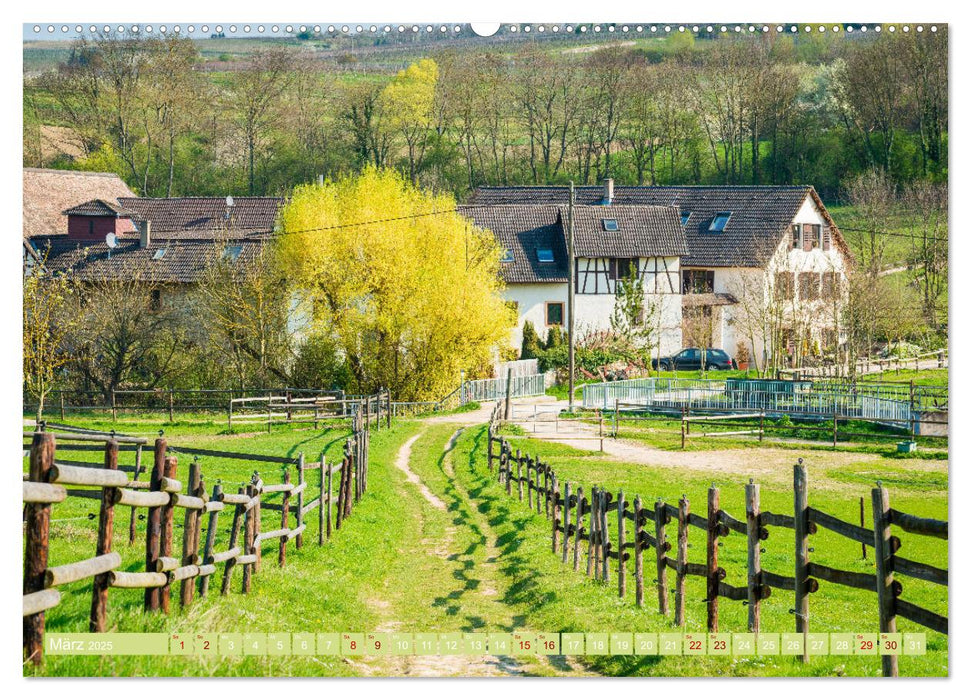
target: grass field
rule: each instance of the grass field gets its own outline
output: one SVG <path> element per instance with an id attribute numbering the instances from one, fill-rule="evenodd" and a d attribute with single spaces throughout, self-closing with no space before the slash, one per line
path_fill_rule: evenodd
<path id="1" fill-rule="evenodd" d="M 653 583 L 652 550 L 646 560 L 645 609 L 634 607 L 631 581 L 627 601 L 618 601 L 615 589 L 566 570 L 549 549 L 549 523 L 545 518 L 530 514 L 522 503 L 512 502 L 486 472 L 483 454 L 473 446 L 483 437 L 473 432 L 460 445 L 468 456 L 459 475 L 468 480 L 468 490 L 482 502 L 480 508 L 492 515 L 501 536 L 511 538 L 507 564 L 526 580 L 518 597 L 533 610 L 528 621 L 533 628 L 567 631 L 674 631 L 672 620 L 656 614 L 656 589 Z M 737 517 L 743 516 L 746 475 L 673 470 L 603 460 L 598 454 L 533 440 L 525 449 L 551 463 L 560 480 L 583 486 L 587 494 L 591 485 L 602 485 L 615 494 L 622 488 L 628 500 L 639 494 L 646 503 L 661 498 L 672 504 L 685 494 L 696 512 L 705 513 L 707 487 L 713 484 L 721 488 L 721 507 Z M 602 673 L 628 675 L 733 675 L 756 676 L 838 675 L 871 676 L 881 674 L 878 658 L 826 657 L 814 659 L 808 667 L 792 659 L 767 657 L 723 659 L 596 657 L 588 660 Z M 875 631 L 877 623 L 876 597 L 872 594 L 823 582 L 810 600 L 811 630 L 832 632 Z M 826 468 L 824 460 L 812 458 L 809 504 L 843 519 L 857 522 L 860 496 L 868 498 L 874 479 L 886 475 Z M 946 474 L 900 468 L 893 482 L 886 481 L 893 507 L 927 517 L 947 518 Z M 863 562 L 860 545 L 820 529 L 811 542 L 814 562 L 859 572 L 872 572 L 873 550 Z M 943 675 L 947 673 L 946 637 L 928 631 L 928 655 L 901 660 L 901 675 Z M 760 479 L 763 510 L 792 514 L 791 470 Z M 794 568 L 792 532 L 773 528 L 762 559 L 764 568 L 789 575 Z M 762 606 L 763 631 L 794 631 L 791 594 L 777 590 Z M 732 585 L 745 585 L 745 539 L 734 534 L 724 539 L 718 558 Z M 903 534 L 903 552 L 941 567 L 947 564 L 947 542 Z M 947 592 L 931 584 L 908 579 L 904 581 L 904 598 L 946 615 Z M 704 579 L 689 577 L 687 585 L 686 630 L 705 631 Z M 721 631 L 745 631 L 747 610 L 741 603 L 721 601 Z M 704 532 L 691 528 L 689 561 L 704 561 Z M 901 631 L 924 631 L 905 620 L 897 619 Z"/>
<path id="2" fill-rule="evenodd" d="M 372 434 L 369 490 L 340 531 L 323 547 L 316 546 L 316 517 L 310 518 L 302 550 L 290 547 L 284 570 L 267 555 L 248 595 L 239 594 L 239 571 L 230 596 L 218 596 L 221 571 L 215 575 L 209 597 L 181 612 L 175 594 L 171 616 L 144 615 L 141 591 L 111 590 L 108 608 L 109 631 L 185 632 L 490 631 L 675 631 L 672 620 L 656 613 L 656 592 L 648 574 L 644 610 L 633 605 L 633 582 L 627 600 L 618 601 L 615 590 L 564 567 L 549 550 L 549 522 L 505 495 L 485 466 L 485 426 L 412 420 Z M 471 658 L 424 660 L 420 658 L 297 656 L 251 658 L 111 657 L 51 657 L 40 672 L 45 675 L 214 676 L 483 675 L 483 663 Z M 736 675 L 741 676 L 880 675 L 878 658 L 823 657 L 807 666 L 787 658 L 591 657 L 503 658 L 504 675 Z M 588 486 L 598 484 L 649 500 L 687 495 L 702 513 L 706 488 L 714 481 L 722 490 L 722 508 L 740 516 L 745 475 L 662 469 L 624 463 L 564 446 L 530 440 L 523 447 L 548 459 L 561 477 Z M 851 521 L 874 478 L 884 478 L 895 508 L 925 516 L 947 518 L 947 477 L 938 466 L 914 461 L 888 467 L 883 460 L 849 469 L 819 455 L 812 459 L 810 504 Z M 224 426 L 163 425 L 170 444 L 281 455 L 337 456 L 348 433 L 343 425 L 318 431 L 275 428 L 272 433 L 218 434 Z M 820 631 L 875 631 L 877 605 L 874 595 L 824 583 L 811 599 L 812 629 Z M 92 556 L 95 526 L 85 518 L 94 502 L 71 500 L 53 507 L 51 565 Z M 86 631 L 91 582 L 65 586 L 63 602 L 48 613 L 47 631 Z M 814 561 L 855 571 L 869 571 L 873 560 L 862 561 L 859 545 L 821 532 L 813 538 Z M 946 637 L 928 633 L 929 655 L 901 660 L 901 675 L 942 675 L 947 673 Z M 201 463 L 208 488 L 219 478 L 227 490 L 248 479 L 253 464 L 203 457 Z M 761 478 L 763 508 L 791 514 L 791 472 Z M 776 528 L 766 543 L 765 567 L 782 574 L 792 572 L 792 534 Z M 791 596 L 777 590 L 763 605 L 764 631 L 792 631 Z M 141 522 L 136 547 L 127 547 L 127 508 L 118 515 L 114 545 L 130 571 L 144 566 L 144 530 Z M 903 553 L 921 561 L 946 567 L 947 543 L 905 535 Z M 744 583 L 745 538 L 728 536 L 720 556 L 732 586 Z M 927 583 L 904 581 L 905 599 L 946 614 L 946 592 Z M 688 581 L 687 631 L 704 630 L 703 580 Z M 739 603 L 722 601 L 722 630 L 743 632 L 746 609 Z M 699 531 L 691 533 L 691 561 L 699 561 L 705 548 Z M 158 423 L 129 423 L 127 432 L 152 434 Z M 277 479 L 273 469 L 259 469 L 268 483 Z M 913 632 L 917 627 L 901 620 L 900 629 Z"/>

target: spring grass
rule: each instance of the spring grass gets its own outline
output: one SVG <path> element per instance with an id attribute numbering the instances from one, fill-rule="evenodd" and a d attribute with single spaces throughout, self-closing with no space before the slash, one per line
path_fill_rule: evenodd
<path id="1" fill-rule="evenodd" d="M 172 611 L 169 616 L 144 614 L 142 590 L 111 589 L 108 604 L 108 632 L 323 632 L 373 629 L 380 620 L 368 602 L 376 582 L 383 581 L 394 567 L 417 504 L 402 496 L 403 477 L 389 466 L 400 443 L 417 428 L 414 423 L 400 422 L 395 428 L 372 433 L 369 491 L 355 507 L 352 515 L 324 546 L 317 546 L 317 510 L 308 514 L 303 548 L 288 545 L 286 568 L 276 567 L 276 543 L 265 545 L 261 571 L 254 575 L 251 594 L 241 595 L 241 567 L 233 574 L 232 593 L 221 597 L 222 565 L 211 580 L 209 597 L 195 600 L 186 611 L 179 610 L 177 585 L 173 586 Z M 24 666 L 24 673 L 55 676 L 354 676 L 361 672 L 336 657 L 137 657 L 114 656 L 88 657 L 49 656 L 39 670 Z M 339 456 L 348 433 L 347 428 L 315 432 L 288 430 L 257 436 L 204 436 L 172 430 L 168 436 L 172 444 L 290 456 L 302 450 L 310 460 L 324 450 L 331 461 Z M 82 560 L 94 555 L 96 521 L 86 520 L 88 512 L 98 513 L 94 501 L 71 499 L 52 508 L 50 565 Z M 62 603 L 47 613 L 47 632 L 86 632 L 90 600 L 90 581 L 82 581 L 62 588 Z M 208 490 L 218 477 L 227 490 L 246 480 L 256 467 L 268 484 L 278 481 L 280 466 L 205 457 L 200 461 Z M 127 546 L 129 508 L 117 508 L 113 548 L 122 554 L 124 570 L 144 569 L 144 521 L 139 521 L 135 547 Z M 221 516 L 217 549 L 225 546 L 231 515 Z M 176 511 L 175 549 L 181 541 L 181 515 Z M 314 498 L 316 472 L 310 472 L 307 495 Z M 180 456 L 180 474 L 184 476 L 188 457 Z M 98 454 L 89 452 L 70 456 L 87 460 Z M 121 463 L 131 463 L 132 453 L 122 453 Z M 279 514 L 263 511 L 264 520 Z"/>
<path id="2" fill-rule="evenodd" d="M 527 629 L 542 631 L 609 631 L 654 632 L 675 631 L 672 618 L 658 615 L 653 549 L 645 554 L 645 607 L 639 610 L 633 603 L 633 575 L 629 573 L 627 599 L 617 599 L 615 562 L 610 585 L 589 580 L 550 552 L 550 526 L 547 518 L 533 514 L 513 496 L 506 496 L 486 467 L 481 434 L 471 430 L 459 442 L 457 451 L 463 455 L 457 474 L 498 535 L 504 569 L 519 582 L 507 596 L 508 602 L 529 611 L 523 622 Z M 561 447 L 550 445 L 541 452 L 562 480 L 583 486 L 587 494 L 591 485 L 604 484 L 615 496 L 621 487 L 630 501 L 638 493 L 647 504 L 660 497 L 670 503 L 685 495 L 696 512 L 705 513 L 706 491 L 713 482 L 721 489 L 721 507 L 736 517 L 744 516 L 744 475 L 707 474 L 604 461 L 590 455 L 553 453 Z M 716 657 L 585 657 L 584 662 L 605 675 L 728 676 L 879 676 L 879 658 L 827 656 L 812 659 L 808 666 L 787 657 L 720 658 Z M 876 595 L 820 581 L 820 589 L 810 600 L 811 630 L 833 632 L 875 632 L 877 628 Z M 866 486 L 848 487 L 840 475 L 832 476 L 810 472 L 810 505 L 854 523 L 859 519 L 859 496 L 870 498 Z M 928 517 L 947 518 L 947 492 L 942 489 L 929 490 L 923 476 L 910 481 L 901 472 L 896 483 L 888 484 L 892 506 L 901 510 Z M 873 552 L 863 561 L 860 545 L 822 529 L 811 539 L 813 561 L 852 571 L 872 572 Z M 898 617 L 899 631 L 927 631 L 928 655 L 900 659 L 901 676 L 947 675 L 947 639 Z M 773 527 L 763 555 L 763 567 L 776 573 L 791 574 L 794 565 L 792 532 Z M 762 630 L 768 632 L 794 632 L 791 593 L 778 590 L 762 606 Z M 722 539 L 718 563 L 728 571 L 727 583 L 745 585 L 746 539 L 734 534 Z M 947 542 L 903 533 L 903 551 L 921 561 L 947 567 Z M 904 599 L 946 615 L 947 597 L 945 589 L 923 581 L 904 580 Z M 780 513 L 792 513 L 791 474 L 762 482 L 762 509 Z M 705 632 L 705 581 L 691 576 L 687 581 L 686 631 Z M 719 631 L 745 632 L 747 609 L 741 603 L 721 600 Z M 704 531 L 691 528 L 689 561 L 704 562 Z M 616 521 L 611 517 L 611 540 L 616 542 Z M 672 610 L 674 574 L 669 570 Z M 669 526 L 669 538 L 674 536 L 675 526 Z"/>

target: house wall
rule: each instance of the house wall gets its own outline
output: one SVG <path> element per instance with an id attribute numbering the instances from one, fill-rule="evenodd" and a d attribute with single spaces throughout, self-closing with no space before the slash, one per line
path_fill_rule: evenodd
<path id="1" fill-rule="evenodd" d="M 825 251 L 820 247 L 807 252 L 800 248 L 792 249 L 791 234 L 787 231 L 778 245 L 765 268 L 719 268 L 715 270 L 714 292 L 726 292 L 740 299 L 739 303 L 725 308 L 722 327 L 723 348 L 733 356 L 737 355 L 738 343 L 742 342 L 752 350 L 752 358 L 761 361 L 771 353 L 770 343 L 756 336 L 755 348 L 748 336 L 747 323 L 743 318 L 746 313 L 745 306 L 753 304 L 753 300 L 742 301 L 742 295 L 757 295 L 762 297 L 765 306 L 776 302 L 771 301 L 776 272 L 790 272 L 794 273 L 796 300 L 786 303 L 786 313 L 794 323 L 808 324 L 812 328 L 813 338 L 821 339 L 823 329 L 836 327 L 839 303 L 823 299 L 814 301 L 799 299 L 799 272 L 837 272 L 840 276 L 842 290 L 847 290 L 848 261 L 833 239 L 829 250 Z M 818 224 L 825 228 L 827 224 L 822 212 L 811 197 L 807 196 L 792 223 L 799 224 Z"/>
<path id="2" fill-rule="evenodd" d="M 91 241 L 103 241 L 108 232 L 117 234 L 133 230 L 128 219 L 121 219 L 115 216 L 68 216 L 68 238 L 72 240 Z M 91 222 L 93 222 L 93 233 L 91 233 Z"/>
<path id="3" fill-rule="evenodd" d="M 659 324 L 661 352 L 666 355 L 681 349 L 681 306 L 679 257 L 639 259 L 639 264 L 644 282 L 646 310 L 654 303 L 658 309 L 654 322 Z M 508 284 L 503 297 L 518 304 L 518 322 L 510 337 L 510 345 L 517 349 L 521 347 L 523 326 L 526 321 L 531 321 L 541 338 L 545 338 L 549 328 L 546 324 L 546 302 L 560 302 L 564 303 L 564 321 L 566 321 L 566 307 L 568 288 L 567 283 L 532 283 L 528 284 Z M 577 335 L 581 336 L 588 332 L 609 329 L 615 302 L 614 284 L 611 280 L 611 293 L 586 294 L 576 293 L 575 321 Z M 594 269 L 599 262 L 599 269 L 604 270 L 605 260 L 578 259 L 577 269 Z M 605 274 L 598 284 L 600 290 L 608 281 Z"/>

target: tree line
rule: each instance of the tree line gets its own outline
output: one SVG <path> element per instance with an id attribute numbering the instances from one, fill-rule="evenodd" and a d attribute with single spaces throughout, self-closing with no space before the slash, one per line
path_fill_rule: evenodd
<path id="1" fill-rule="evenodd" d="M 947 29 L 938 32 L 795 37 L 774 34 L 697 39 L 682 33 L 641 46 L 601 45 L 584 53 L 538 44 L 456 51 L 436 50 L 394 75 L 329 70 L 310 50 L 283 46 L 253 52 L 222 72 L 205 72 L 197 46 L 190 39 L 90 37 L 75 42 L 67 62 L 25 84 L 25 165 L 66 166 L 117 172 L 138 192 L 147 196 L 223 194 L 281 194 L 320 175 L 335 178 L 371 166 L 396 168 L 421 185 L 461 196 L 479 185 L 595 183 L 608 176 L 626 184 L 814 184 L 825 197 L 838 197 L 847 178 L 876 167 L 898 182 L 947 179 Z M 68 126 L 83 156 L 75 161 L 43 162 L 40 145 L 44 125 Z"/>

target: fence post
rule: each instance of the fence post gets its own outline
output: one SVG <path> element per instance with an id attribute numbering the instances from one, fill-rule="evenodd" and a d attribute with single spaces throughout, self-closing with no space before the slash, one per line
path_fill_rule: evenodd
<path id="1" fill-rule="evenodd" d="M 161 524 L 160 557 L 170 557 L 172 553 L 174 521 L 174 505 L 170 496 L 169 502 L 161 508 Z M 170 610 L 171 588 L 170 583 L 166 583 L 159 591 L 159 603 L 163 613 L 168 614 Z M 177 457 L 172 456 L 165 459 L 165 477 L 169 479 L 176 479 L 178 462 Z"/>
<path id="2" fill-rule="evenodd" d="M 686 574 L 688 551 L 688 525 L 690 509 L 690 503 L 685 494 L 679 499 L 678 520 L 675 601 L 675 626 L 683 627 L 685 623 L 685 604 Z"/>
<path id="3" fill-rule="evenodd" d="M 838 425 L 838 415 L 835 411 L 833 417 L 833 447 L 837 447 Z"/>
<path id="4" fill-rule="evenodd" d="M 96 551 L 96 557 L 111 553 L 112 545 L 114 514 L 114 502 L 117 491 L 113 488 L 102 488 Z M 110 573 L 102 573 L 94 577 L 92 587 L 92 600 L 89 624 L 89 631 L 94 632 L 104 632 L 106 627 L 106 612 Z M 104 457 L 104 470 L 118 470 L 118 441 L 111 439 L 106 442 Z"/>
<path id="5" fill-rule="evenodd" d="M 318 546 L 323 545 L 325 536 L 325 520 L 328 511 L 324 511 L 329 505 L 329 495 L 327 491 L 329 484 L 329 474 L 326 461 L 324 454 L 321 454 L 320 463 L 320 468 L 318 473 L 319 485 L 318 530 Z"/>
<path id="6" fill-rule="evenodd" d="M 586 500 L 583 494 L 583 489 L 581 485 L 577 489 L 576 503 L 576 518 L 575 533 L 573 551 L 573 569 L 575 572 L 579 571 L 580 543 L 584 533 L 583 520 L 584 512 L 586 505 Z"/>
<path id="7" fill-rule="evenodd" d="M 808 544 L 809 526 L 808 503 L 808 482 L 806 470 L 801 457 L 794 467 L 794 505 L 795 559 L 794 614 L 796 618 L 796 632 L 808 635 L 809 627 L 809 603 L 808 596 L 809 590 L 808 571 L 809 559 Z M 803 661 L 808 663 L 808 638 L 804 643 Z"/>
<path id="8" fill-rule="evenodd" d="M 305 460 L 304 455 L 301 451 L 298 456 L 297 467 L 297 484 L 298 488 L 303 487 L 297 497 L 296 512 L 296 519 L 297 529 L 301 528 L 304 522 L 304 514 L 303 514 L 305 482 Z M 301 532 L 295 539 L 295 545 L 298 550 L 302 547 L 303 539 Z"/>
<path id="9" fill-rule="evenodd" d="M 241 589 L 242 594 L 250 593 L 252 577 L 256 566 L 258 548 L 255 543 L 257 512 L 257 506 L 254 502 L 245 511 L 244 538 L 243 554 L 255 556 L 253 562 L 244 564 Z M 251 501 L 259 495 L 255 486 L 251 483 L 245 487 Z"/>
<path id="10" fill-rule="evenodd" d="M 160 555 L 162 506 L 148 508 L 146 523 L 146 571 L 152 572 L 157 570 L 157 563 Z M 167 445 L 166 440 L 161 437 L 155 440 L 153 468 L 150 478 L 150 491 L 157 492 L 161 490 L 161 480 L 165 473 L 165 465 Z M 145 589 L 144 606 L 146 611 L 158 611 L 160 602 L 160 588 L 154 587 Z"/>
<path id="11" fill-rule="evenodd" d="M 893 549 L 891 542 L 889 494 L 878 481 L 877 487 L 872 490 L 872 498 L 874 533 L 874 555 L 876 563 L 876 575 L 879 612 L 879 632 L 884 633 L 896 633 L 896 622 L 895 601 L 899 584 L 894 581 Z M 897 656 L 883 654 L 882 659 L 883 676 L 888 677 L 897 677 L 899 672 Z"/>
<path id="12" fill-rule="evenodd" d="M 232 431 L 233 407 L 233 400 L 231 395 L 228 404 L 227 416 L 228 420 L 228 429 L 231 433 Z"/>
<path id="13" fill-rule="evenodd" d="M 634 517 L 635 527 L 634 531 L 635 573 L 635 602 L 638 607 L 643 607 L 644 600 L 643 567 L 643 545 L 645 537 L 642 503 L 640 495 L 637 495 L 634 501 Z"/>
<path id="14" fill-rule="evenodd" d="M 493 461 L 493 452 L 492 447 L 494 435 L 493 434 L 493 425 L 491 421 L 489 422 L 487 430 L 487 467 L 489 472 L 492 473 Z"/>
<path id="15" fill-rule="evenodd" d="M 558 539 L 559 514 L 559 508 L 556 500 L 558 495 L 557 490 L 557 483 L 555 474 L 552 479 L 553 504 L 552 513 L 552 541 L 551 548 L 554 555 L 558 553 L 559 542 Z"/>
<path id="16" fill-rule="evenodd" d="M 213 557 L 218 521 L 219 511 L 215 510 L 209 513 L 209 520 L 207 528 L 206 541 L 204 546 L 202 564 L 208 566 L 213 564 Z M 200 575 L 199 584 L 199 593 L 201 598 L 205 597 L 209 589 L 210 574 Z M 221 484 L 218 482 L 213 486 L 212 501 L 221 503 L 223 500 L 223 490 Z"/>
<path id="17" fill-rule="evenodd" d="M 682 451 L 685 447 L 686 439 L 686 419 L 685 410 L 686 409 L 682 408 L 681 427 L 681 447 Z"/>
<path id="18" fill-rule="evenodd" d="M 665 527 L 669 519 L 664 502 L 659 499 L 655 503 L 655 529 L 656 551 L 656 565 L 658 592 L 659 613 L 666 616 L 669 612 L 669 608 L 667 584 L 667 553 L 669 546 L 666 540 L 666 532 Z"/>
<path id="19" fill-rule="evenodd" d="M 60 417 L 61 421 L 65 421 L 65 406 L 64 393 L 62 389 L 59 393 L 60 411 Z"/>
<path id="20" fill-rule="evenodd" d="M 718 585 L 721 572 L 718 567 L 718 550 L 720 525 L 719 521 L 720 499 L 719 489 L 712 485 L 708 491 L 707 534 L 706 556 L 707 572 L 707 626 L 708 632 L 718 632 Z"/>
<path id="21" fill-rule="evenodd" d="M 625 520 L 624 516 L 625 506 L 625 501 L 623 491 L 618 491 L 617 504 L 617 523 L 618 533 L 617 542 L 618 564 L 618 594 L 620 598 L 624 598 L 626 594 L 625 543 Z"/>
<path id="22" fill-rule="evenodd" d="M 748 631 L 758 635 L 760 626 L 761 576 L 761 536 L 760 513 L 760 488 L 751 478 L 745 488 L 746 511 L 747 551 L 748 617 Z"/>
<path id="23" fill-rule="evenodd" d="M 592 486 L 590 496 L 590 513 L 589 524 L 588 547 L 587 569 L 586 574 L 588 577 L 595 576 L 596 539 L 597 541 L 599 523 L 597 519 L 598 497 L 598 488 Z"/>
<path id="24" fill-rule="evenodd" d="M 861 496 L 859 500 L 860 524 L 861 528 L 865 528 L 865 514 L 864 497 Z M 862 553 L 862 557 L 865 561 L 867 557 L 867 547 L 865 543 L 861 543 Z"/>
<path id="25" fill-rule="evenodd" d="M 136 532 L 137 509 L 133 505 L 130 510 L 129 534 L 128 541 L 129 546 L 135 546 Z M 135 456 L 135 467 L 132 479 L 137 481 L 141 473 L 142 461 L 142 446 L 140 443 L 136 445 Z"/>
<path id="26" fill-rule="evenodd" d="M 283 491 L 281 525 L 281 529 L 287 530 L 289 523 L 290 497 L 290 490 Z M 289 536 L 285 533 L 280 537 L 279 546 L 278 563 L 280 567 L 284 567 L 286 562 L 286 547 Z M 285 469 L 283 476 L 283 483 L 290 485 L 290 478 L 289 469 Z"/>
<path id="27" fill-rule="evenodd" d="M 607 527 L 607 511 L 610 510 L 610 492 L 605 489 L 600 489 L 600 565 L 604 583 L 610 583 L 610 531 Z"/>
<path id="28" fill-rule="evenodd" d="M 117 412 L 116 397 L 115 390 L 111 390 L 111 404 L 112 418 L 113 422 L 117 422 Z"/>
<path id="29" fill-rule="evenodd" d="M 183 530 L 182 566 L 199 565 L 198 551 L 201 513 L 194 509 L 186 509 Z M 190 463 L 187 492 L 189 496 L 198 497 L 202 491 L 202 481 L 200 465 L 196 460 Z M 191 577 L 182 580 L 180 586 L 180 606 L 184 608 L 191 603 L 194 591 L 194 582 Z"/>
<path id="30" fill-rule="evenodd" d="M 23 594 L 38 592 L 44 588 L 48 561 L 50 514 L 52 506 L 48 503 L 28 503 L 25 507 L 25 545 Z M 31 482 L 48 483 L 50 470 L 53 466 L 55 451 L 55 438 L 51 433 L 34 433 L 30 455 L 29 477 Z M 43 658 L 43 642 L 45 622 L 45 612 L 41 612 L 23 618 L 23 640 L 25 661 L 29 661 L 35 665 L 41 665 Z"/>
<path id="31" fill-rule="evenodd" d="M 511 413 L 512 381 L 512 369 L 511 367 L 507 369 L 506 388 L 505 394 L 504 415 L 504 420 L 511 420 Z"/>
<path id="32" fill-rule="evenodd" d="M 244 504 L 237 504 L 234 510 L 234 514 L 228 546 L 230 550 L 237 546 L 239 531 L 244 515 L 248 513 Z M 221 588 L 221 595 L 227 595 L 230 588 L 232 573 L 236 563 L 236 556 L 226 560 Z M 246 487 L 240 486 L 237 493 L 241 495 L 247 493 Z M 241 549 L 243 555 L 248 555 L 249 551 L 245 545 Z M 246 536 L 244 532 L 244 543 Z"/>
<path id="33" fill-rule="evenodd" d="M 253 530 L 253 544 L 255 548 L 255 561 L 253 565 L 253 573 L 259 572 L 262 560 L 262 547 L 259 542 L 259 536 L 261 533 L 261 503 L 263 482 L 258 472 L 255 471 L 251 479 L 254 489 L 256 500 L 252 508 L 253 512 L 252 526 Z"/>
<path id="34" fill-rule="evenodd" d="M 550 518 L 550 505 L 551 497 L 554 501 L 554 518 L 556 513 L 555 504 L 555 500 L 556 484 L 555 477 L 551 478 L 550 471 L 550 466 L 547 464 L 542 464 L 542 469 L 544 484 L 544 504 L 546 517 Z"/>
<path id="35" fill-rule="evenodd" d="M 571 503 L 571 486 L 568 480 L 564 485 L 563 510 L 563 531 L 562 554 L 562 563 L 567 565 L 568 561 L 570 536 L 570 514 L 572 506 Z"/>
<path id="36" fill-rule="evenodd" d="M 521 454 L 519 449 L 517 449 L 516 454 L 517 470 L 517 474 L 518 496 L 520 503 L 523 499 L 522 468 L 522 461 Z"/>
<path id="37" fill-rule="evenodd" d="M 531 512 L 533 508 L 533 494 L 534 490 L 533 477 L 533 471 L 534 463 L 533 459 L 527 456 L 525 465 L 526 471 L 526 485 L 527 507 Z M 538 472 L 536 478 L 537 483 L 536 485 L 538 488 Z M 537 501 L 539 496 L 537 491 Z"/>
<path id="38" fill-rule="evenodd" d="M 168 405 L 169 421 L 170 423 L 174 422 L 174 390 L 170 387 L 168 394 Z"/>
<path id="39" fill-rule="evenodd" d="M 614 422 L 614 437 L 615 439 L 619 437 L 619 399 L 615 399 Z"/>

